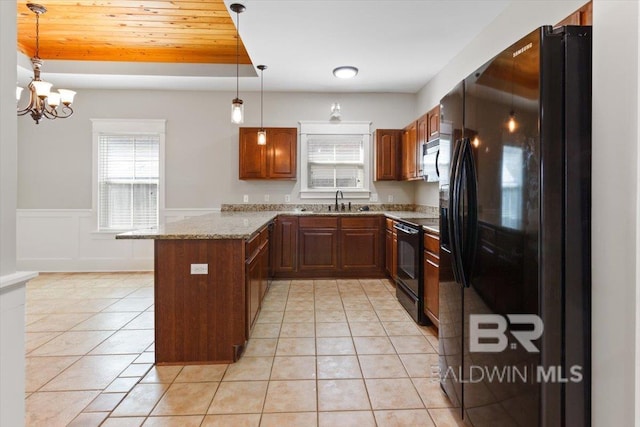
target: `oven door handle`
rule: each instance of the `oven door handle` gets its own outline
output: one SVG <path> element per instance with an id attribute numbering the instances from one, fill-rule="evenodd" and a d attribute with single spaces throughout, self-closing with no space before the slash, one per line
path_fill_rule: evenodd
<path id="1" fill-rule="evenodd" d="M 419 230 L 406 228 L 396 225 L 394 225 L 394 228 L 406 234 L 414 235 L 419 233 Z"/>

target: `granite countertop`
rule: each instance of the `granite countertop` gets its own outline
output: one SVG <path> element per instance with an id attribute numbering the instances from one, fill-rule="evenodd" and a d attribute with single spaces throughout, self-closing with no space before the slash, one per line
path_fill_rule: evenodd
<path id="1" fill-rule="evenodd" d="M 169 223 L 156 229 L 144 229 L 132 231 L 116 235 L 116 239 L 246 239 L 276 217 L 279 212 L 222 212 L 207 214 Z"/>
<path id="2" fill-rule="evenodd" d="M 372 211 L 318 212 L 303 210 L 294 210 L 292 211 L 268 211 L 234 212 L 228 211 L 203 215 L 169 223 L 156 229 L 144 229 L 127 232 L 116 235 L 116 239 L 247 239 L 261 228 L 280 215 L 317 216 L 360 216 L 383 215 L 394 219 L 411 218 L 433 218 L 432 214 L 410 211 Z"/>

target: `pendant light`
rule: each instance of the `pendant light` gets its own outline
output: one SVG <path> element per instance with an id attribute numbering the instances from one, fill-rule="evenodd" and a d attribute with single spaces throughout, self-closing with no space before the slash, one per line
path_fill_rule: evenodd
<path id="1" fill-rule="evenodd" d="M 260 128 L 257 134 L 257 145 L 266 145 L 266 132 L 263 126 L 263 78 L 264 70 L 268 67 L 265 65 L 258 65 L 257 67 L 261 72 L 261 78 L 260 101 L 261 103 L 260 108 L 261 120 L 260 124 Z"/>
<path id="2" fill-rule="evenodd" d="M 231 10 L 236 13 L 236 97 L 232 100 L 231 113 L 231 122 L 235 124 L 242 124 L 244 121 L 244 108 L 243 101 L 239 97 L 239 24 L 239 14 L 245 11 L 246 9 L 244 5 L 238 3 L 234 3 L 229 6 Z"/>

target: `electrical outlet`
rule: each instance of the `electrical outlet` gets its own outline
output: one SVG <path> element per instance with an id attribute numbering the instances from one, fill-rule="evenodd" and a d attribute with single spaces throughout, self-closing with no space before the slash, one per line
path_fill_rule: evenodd
<path id="1" fill-rule="evenodd" d="M 190 267 L 190 271 L 192 275 L 204 275 L 208 274 L 208 264 L 191 264 Z"/>
<path id="2" fill-rule="evenodd" d="M 392 195 L 388 195 L 388 201 L 389 203 L 393 203 L 394 199 L 394 196 Z"/>
<path id="3" fill-rule="evenodd" d="M 289 196 L 288 194 L 284 196 L 284 200 L 287 204 L 288 203 L 291 201 L 290 194 Z"/>
<path id="4" fill-rule="evenodd" d="M 248 203 L 249 201 L 249 197 L 248 195 L 244 195 L 243 197 L 243 201 L 244 203 Z"/>
<path id="5" fill-rule="evenodd" d="M 264 196 L 264 200 L 265 202 L 269 202 L 270 198 L 270 195 L 269 194 L 265 194 Z"/>
<path id="6" fill-rule="evenodd" d="M 376 193 L 372 193 L 370 198 L 371 202 L 377 202 L 378 200 L 378 194 Z"/>

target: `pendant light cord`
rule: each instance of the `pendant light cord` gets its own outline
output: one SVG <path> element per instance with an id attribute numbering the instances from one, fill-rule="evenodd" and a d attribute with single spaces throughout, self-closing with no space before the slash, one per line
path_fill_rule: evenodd
<path id="1" fill-rule="evenodd" d="M 262 69 L 261 72 L 261 129 L 263 129 L 263 79 L 264 69 Z"/>
<path id="2" fill-rule="evenodd" d="M 240 27 L 239 13 L 240 12 L 236 11 L 237 21 L 237 25 L 236 46 L 236 84 L 236 98 L 239 98 L 239 25 Z"/>

